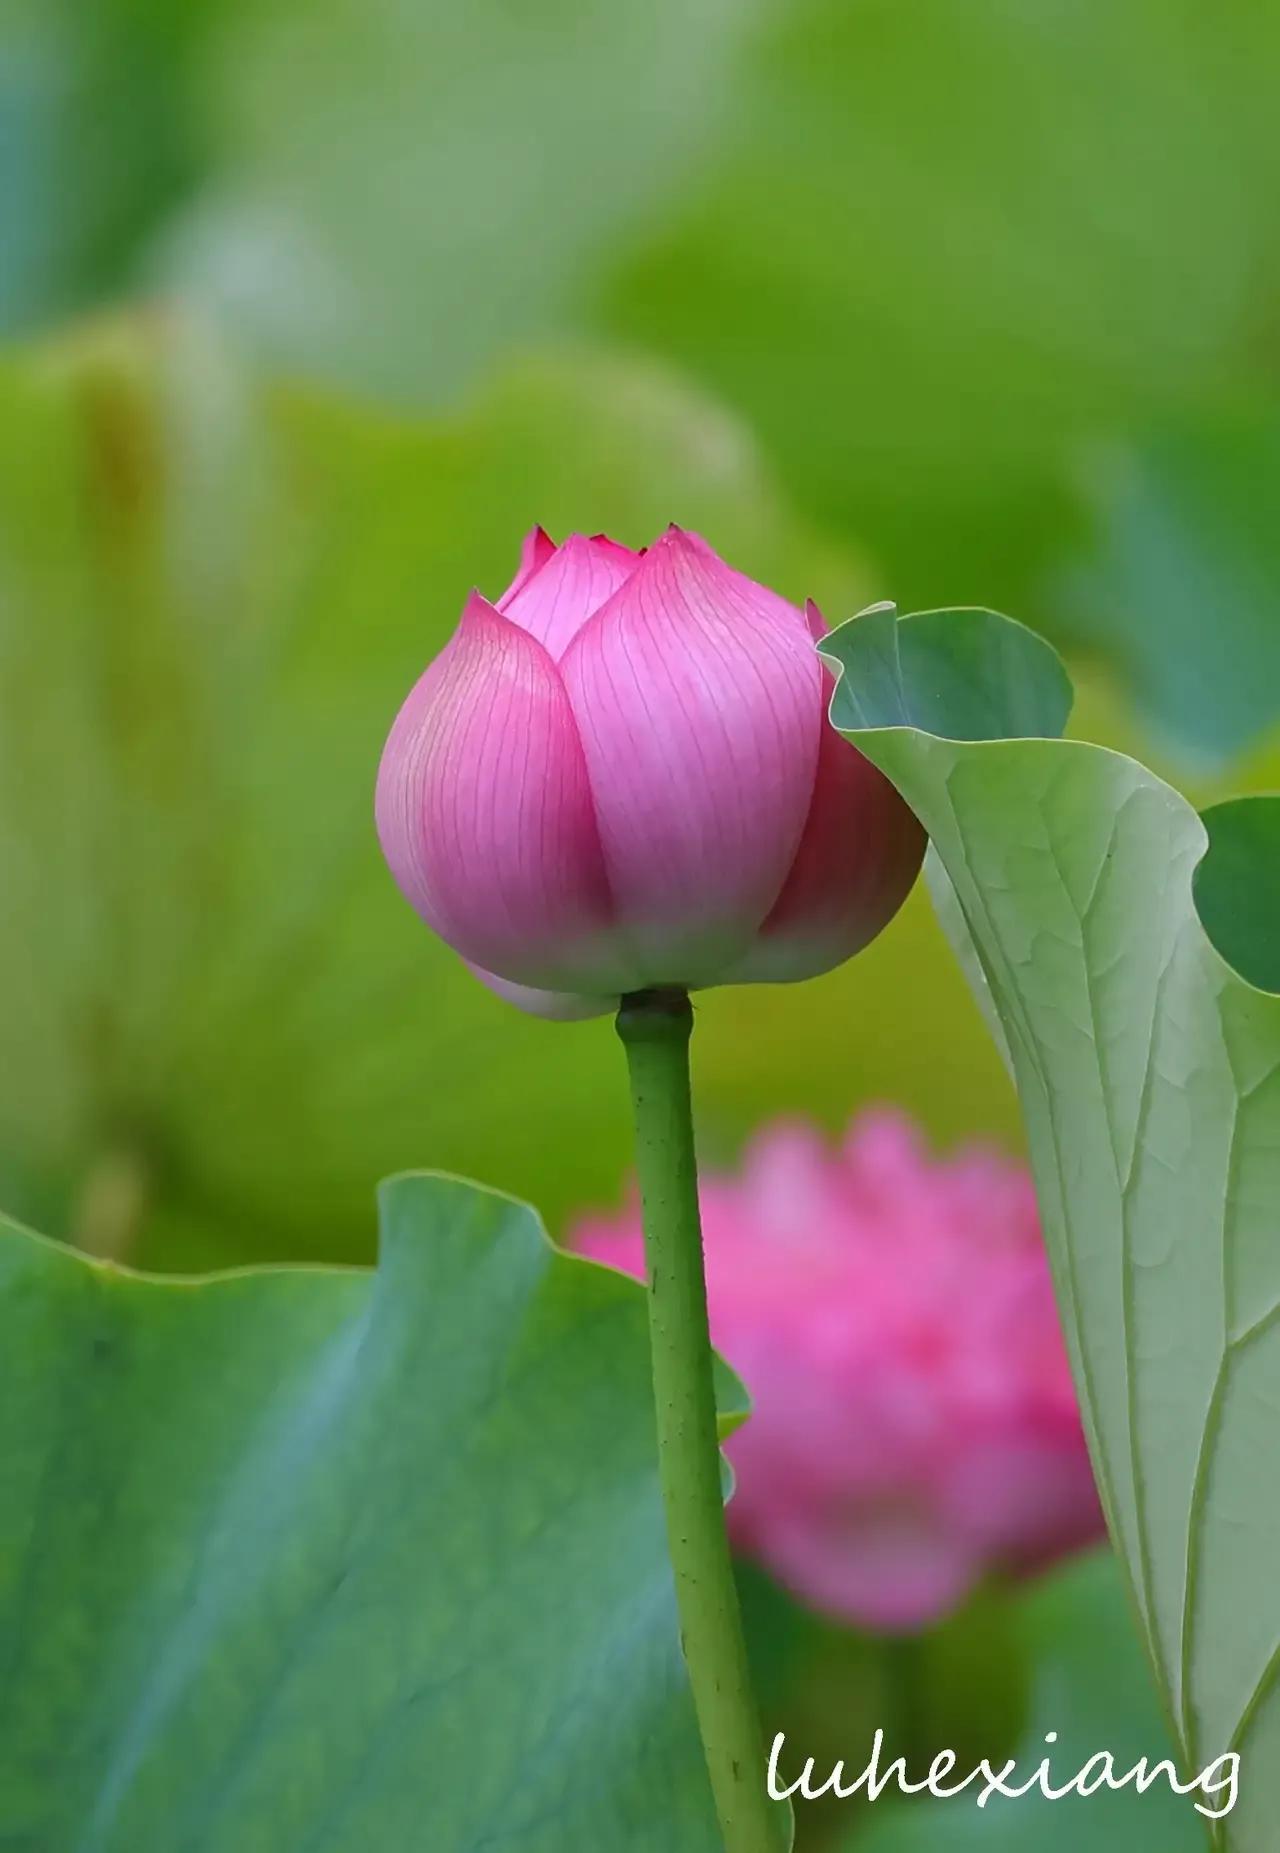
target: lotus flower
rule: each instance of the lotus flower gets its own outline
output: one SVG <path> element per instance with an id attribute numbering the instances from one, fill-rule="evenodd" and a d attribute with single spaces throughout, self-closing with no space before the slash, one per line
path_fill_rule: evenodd
<path id="1" fill-rule="evenodd" d="M 929 1159 L 908 1120 L 884 1110 L 862 1117 L 835 1153 L 805 1125 L 776 1125 L 750 1145 L 740 1177 L 709 1178 L 701 1187 L 712 1338 L 747 1383 L 754 1413 L 727 1445 L 738 1479 L 728 1518 L 734 1542 L 817 1608 L 875 1631 L 907 1633 L 940 1619 L 989 1573 L 1032 1571 L 1099 1537 L 1103 1529 L 1028 1176 L 1022 1168 L 977 1147 L 942 1162 Z M 644 1272 L 639 1210 L 587 1220 L 570 1237 L 571 1246 L 638 1275 Z"/>
<path id="2" fill-rule="evenodd" d="M 826 723 L 828 680 L 814 646 L 824 627 L 814 606 L 802 610 L 726 565 L 702 539 L 673 527 L 651 547 L 636 553 L 602 536 L 573 535 L 557 547 L 540 528 L 528 536 L 517 576 L 495 604 L 473 592 L 454 638 L 416 684 L 393 726 L 379 770 L 376 819 L 385 856 L 403 893 L 431 927 L 493 988 L 535 1014 L 572 1018 L 615 1010 L 622 995 L 649 988 L 808 978 L 846 960 L 886 925 L 910 889 L 924 851 L 921 828 L 886 779 Z"/>

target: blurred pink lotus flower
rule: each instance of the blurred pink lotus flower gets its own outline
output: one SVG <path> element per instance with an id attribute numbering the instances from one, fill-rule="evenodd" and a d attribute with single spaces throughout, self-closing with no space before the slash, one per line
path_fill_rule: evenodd
<path id="1" fill-rule="evenodd" d="M 733 1541 L 815 1607 L 874 1631 L 911 1633 L 946 1615 L 986 1574 L 1034 1570 L 1102 1535 L 1103 1527 L 1051 1287 L 1030 1179 L 1022 1168 L 979 1146 L 932 1161 L 904 1116 L 882 1109 L 858 1119 L 836 1152 L 806 1125 L 780 1124 L 756 1137 L 737 1178 L 711 1177 L 701 1186 L 712 1338 L 752 1392 L 753 1415 L 727 1444 L 738 1482 L 728 1513 Z M 643 1257 L 638 1206 L 615 1218 L 589 1217 L 570 1235 L 571 1247 L 641 1276 Z"/>
<path id="2" fill-rule="evenodd" d="M 884 777 L 825 722 L 829 681 L 813 645 L 825 628 L 813 605 L 803 611 L 726 565 L 702 539 L 672 527 L 652 547 L 635 553 L 603 536 L 572 535 L 558 547 L 538 528 L 527 539 L 518 575 L 495 605 L 473 592 L 454 638 L 417 683 L 394 724 L 380 765 L 376 811 L 383 852 L 407 900 L 492 988 L 535 1014 L 572 1018 L 614 1010 L 623 994 L 649 987 L 805 979 L 845 961 L 886 925 L 912 886 L 924 850 L 920 826 Z"/>

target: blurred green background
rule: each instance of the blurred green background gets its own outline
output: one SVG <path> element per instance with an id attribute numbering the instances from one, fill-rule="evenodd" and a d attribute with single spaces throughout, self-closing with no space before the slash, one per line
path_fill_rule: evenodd
<path id="1" fill-rule="evenodd" d="M 0 29 L 0 1208 L 102 1253 L 173 1271 L 270 1258 L 368 1258 L 377 1177 L 419 1164 L 469 1172 L 533 1200 L 558 1232 L 578 1207 L 617 1200 L 629 1160 L 623 1077 L 608 1023 L 556 1027 L 519 1016 L 474 983 L 403 905 L 381 863 L 370 820 L 375 764 L 397 704 L 454 624 L 469 586 L 499 592 L 533 521 L 644 541 L 671 518 L 702 530 L 733 562 L 838 620 L 868 602 L 997 604 L 1051 636 L 1074 667 L 1080 733 L 1133 751 L 1200 798 L 1280 783 L 1280 152 L 1274 129 L 1280 5 L 1239 0 L 587 0 L 431 0 L 9 0 Z M 866 956 L 813 985 L 704 995 L 695 1046 L 703 1151 L 727 1163 L 760 1120 L 790 1110 L 834 1128 L 870 1099 L 901 1101 L 943 1142 L 976 1133 L 1017 1145 L 1016 1103 L 921 891 Z M 757 1579 L 751 1627 L 770 1709 L 807 1720 L 818 1753 L 876 1689 L 875 1650 L 810 1622 Z M 1013 1740 L 1043 1617 L 987 1598 L 931 1646 L 937 1730 Z M 1116 1642 L 1115 1596 L 1045 1598 L 1059 1641 Z"/>
<path id="2" fill-rule="evenodd" d="M 537 1201 L 555 1229 L 578 1204 L 613 1200 L 627 1162 L 622 1086 L 607 1024 L 547 1028 L 496 1003 L 417 925 L 382 871 L 368 819 L 376 756 L 399 699 L 451 628 L 469 584 L 501 588 L 527 526 L 608 528 L 636 544 L 674 517 L 795 598 L 816 594 L 833 622 L 868 600 L 997 603 L 1054 637 L 1083 676 L 1082 730 L 1134 749 L 1201 793 L 1268 782 L 1280 688 L 1280 256 L 1274 104 L 1280 9 L 1251 0 L 802 0 L 404 7 L 398 0 L 102 0 L 94 8 L 20 4 L 7 10 L 0 67 L 0 454 L 0 1013 L 11 1053 L 0 1082 L 0 1202 L 44 1227 L 160 1267 L 369 1252 L 376 1176 L 425 1162 L 476 1173 Z M 762 1115 L 800 1109 L 835 1127 L 869 1097 L 903 1100 L 944 1140 L 974 1130 L 1017 1139 L 1008 1087 L 919 894 L 886 938 L 850 969 L 803 988 L 704 997 L 697 1050 L 705 1148 L 727 1159 Z"/>

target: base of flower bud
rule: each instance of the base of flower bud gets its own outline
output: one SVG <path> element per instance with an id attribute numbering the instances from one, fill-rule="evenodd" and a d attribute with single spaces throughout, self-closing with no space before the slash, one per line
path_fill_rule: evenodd
<path id="1" fill-rule="evenodd" d="M 660 1040 L 687 1040 L 692 1031 L 693 1012 L 687 989 L 672 986 L 651 988 L 624 994 L 616 1019 L 617 1033 L 624 1044 Z"/>

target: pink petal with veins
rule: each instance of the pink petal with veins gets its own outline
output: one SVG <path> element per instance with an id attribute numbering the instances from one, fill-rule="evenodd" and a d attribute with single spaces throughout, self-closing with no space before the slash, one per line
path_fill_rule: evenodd
<path id="1" fill-rule="evenodd" d="M 824 720 L 813 792 L 803 834 L 786 882 L 749 952 L 727 977 L 727 982 L 790 981 L 808 978 L 836 967 L 862 949 L 892 919 L 914 884 L 927 842 L 917 819 L 886 777 Z M 805 609 L 815 639 L 826 631 L 812 600 Z M 824 670 L 824 703 L 830 699 L 832 677 Z"/>
<path id="2" fill-rule="evenodd" d="M 822 671 L 800 612 L 725 565 L 704 542 L 672 528 L 646 553 L 618 591 L 574 638 L 559 666 L 582 739 L 611 894 L 646 983 L 712 984 L 744 950 L 777 897 L 797 850 L 811 798 L 822 722 Z"/>
<path id="3" fill-rule="evenodd" d="M 541 644 L 473 593 L 454 639 L 418 682 L 394 724 L 380 765 L 376 807 L 379 838 L 397 884 L 429 925 L 468 960 L 509 981 L 541 989 L 580 991 L 591 984 L 612 914 L 584 759 L 572 713 L 554 664 Z"/>
<path id="4" fill-rule="evenodd" d="M 501 611 L 507 602 L 513 598 L 553 556 L 557 546 L 545 529 L 537 524 L 526 536 L 522 544 L 520 563 L 515 576 L 507 590 L 496 603 L 496 608 Z"/>
<path id="5" fill-rule="evenodd" d="M 497 609 L 541 642 L 553 659 L 559 661 L 577 632 L 632 574 L 642 557 L 604 536 L 570 535 L 556 548 L 539 528 L 525 543 L 525 555 L 514 583 L 497 603 Z"/>

